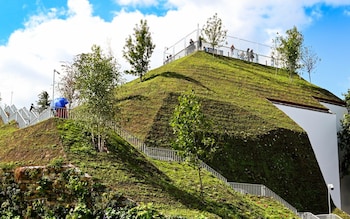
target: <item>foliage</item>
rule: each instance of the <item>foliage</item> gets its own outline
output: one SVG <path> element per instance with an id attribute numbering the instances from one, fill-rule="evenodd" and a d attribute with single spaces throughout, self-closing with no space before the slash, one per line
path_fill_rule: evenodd
<path id="1" fill-rule="evenodd" d="M 39 100 L 37 102 L 38 107 L 38 111 L 39 113 L 46 109 L 47 109 L 50 104 L 49 98 L 49 94 L 45 91 L 42 91 L 38 96 Z"/>
<path id="2" fill-rule="evenodd" d="M 311 84 L 311 74 L 315 69 L 317 67 L 317 63 L 322 60 L 317 56 L 317 55 L 311 48 L 307 47 L 303 47 L 302 52 L 301 58 L 302 66 L 308 74 L 309 76 L 309 81 Z"/>
<path id="3" fill-rule="evenodd" d="M 339 143 L 340 153 L 341 157 L 340 162 L 340 169 L 341 177 L 343 177 L 350 174 L 350 115 L 345 113 L 344 117 L 341 122 L 341 129 L 338 133 Z M 349 111 L 350 107 L 350 89 L 349 89 L 347 94 L 344 94 L 345 98 L 346 106 Z"/>
<path id="4" fill-rule="evenodd" d="M 62 65 L 62 66 L 64 74 L 59 84 L 60 85 L 59 88 L 61 94 L 68 100 L 69 108 L 70 110 L 72 105 L 77 99 L 78 101 L 78 94 L 76 88 L 76 80 L 75 82 L 76 76 L 76 71 L 75 67 L 72 63 L 66 62 Z"/>
<path id="5" fill-rule="evenodd" d="M 201 110 L 201 106 L 193 90 L 184 94 L 179 97 L 179 105 L 175 108 L 173 116 L 170 122 L 170 124 L 176 137 L 173 146 L 177 151 L 178 149 L 181 156 L 188 159 L 190 163 L 194 165 L 198 169 L 198 173 L 200 181 L 200 185 L 201 195 L 203 192 L 203 188 L 201 174 L 201 164 L 200 158 L 206 157 L 210 157 L 215 150 L 213 146 L 215 142 L 214 138 L 209 137 L 207 133 L 210 132 L 210 126 Z"/>
<path id="6" fill-rule="evenodd" d="M 277 46 L 277 50 L 281 56 L 282 62 L 283 62 L 285 67 L 289 73 L 291 77 L 294 72 L 295 74 L 297 70 L 301 68 L 300 60 L 302 56 L 303 35 L 299 32 L 295 26 L 293 28 L 286 31 L 286 37 L 281 36 L 277 37 L 279 38 L 275 41 L 281 43 Z"/>
<path id="7" fill-rule="evenodd" d="M 76 119 L 84 121 L 83 124 L 88 127 L 92 134 L 91 139 L 93 143 L 98 151 L 104 151 L 105 147 L 106 133 L 109 127 L 108 124 L 116 119 L 117 108 L 115 104 L 114 91 L 118 84 L 120 78 L 119 67 L 116 62 L 115 58 L 110 55 L 105 55 L 99 46 L 93 45 L 91 53 L 85 53 L 76 56 L 73 64 L 76 71 L 75 78 L 77 91 L 79 94 L 79 100 L 82 104 L 76 112 Z"/>
<path id="8" fill-rule="evenodd" d="M 226 31 L 223 26 L 222 21 L 220 18 L 219 19 L 216 12 L 213 16 L 213 17 L 208 18 L 208 19 L 205 25 L 203 26 L 201 34 L 201 37 L 203 40 L 211 45 L 213 49 L 218 46 L 219 46 L 225 41 L 227 33 L 227 29 Z"/>
<path id="9" fill-rule="evenodd" d="M 130 64 L 133 70 L 124 71 L 128 74 L 139 76 L 141 83 L 143 80 L 143 76 L 148 70 L 151 56 L 155 47 L 155 44 L 153 44 L 151 34 L 149 28 L 147 24 L 147 20 L 142 20 L 141 18 L 139 26 L 137 23 L 134 29 L 134 33 L 133 38 L 130 34 L 126 41 L 126 43 L 123 49 L 123 56 Z"/>

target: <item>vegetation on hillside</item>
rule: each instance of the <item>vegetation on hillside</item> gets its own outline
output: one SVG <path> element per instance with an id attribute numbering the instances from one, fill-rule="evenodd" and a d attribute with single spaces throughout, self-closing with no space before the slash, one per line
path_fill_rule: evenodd
<path id="1" fill-rule="evenodd" d="M 306 133 L 294 122 L 272 104 L 276 102 L 323 111 L 328 111 L 318 100 L 341 103 L 340 99 L 326 90 L 309 83 L 296 75 L 292 81 L 289 76 L 289 72 L 282 70 L 221 56 L 215 56 L 200 51 L 153 70 L 147 74 L 143 83 L 133 81 L 124 85 L 117 91 L 122 117 L 121 125 L 136 136 L 144 140 L 149 146 L 170 147 L 170 143 L 174 137 L 169 122 L 177 103 L 177 98 L 183 92 L 191 89 L 195 91 L 202 104 L 204 114 L 213 122 L 213 132 L 216 136 L 219 148 L 212 161 L 207 161 L 211 166 L 232 181 L 264 184 L 270 188 L 299 210 L 303 211 L 322 212 L 327 212 L 327 201 L 322 198 L 327 191 L 324 185 L 324 181 Z"/>
<path id="2" fill-rule="evenodd" d="M 0 199 L 2 204 L 7 203 L 6 208 L 1 209 L 2 213 L 14 218 L 19 215 L 34 218 L 52 218 L 59 216 L 63 218 L 95 218 L 109 215 L 109 218 L 136 218 L 136 213 L 141 218 L 155 218 L 155 215 L 163 215 L 156 218 L 267 218 L 272 217 L 297 218 L 294 214 L 273 200 L 269 200 L 244 196 L 237 193 L 207 172 L 204 172 L 203 176 L 205 195 L 201 198 L 197 188 L 198 182 L 195 171 L 187 165 L 177 163 L 149 160 L 111 131 L 108 140 L 108 146 L 110 153 L 98 153 L 89 141 L 88 132 L 82 132 L 82 129 L 73 122 L 68 120 L 50 119 L 27 129 L 19 130 L 10 125 L 2 126 L 0 130 L 2 143 L 6 133 L 18 136 L 13 141 L 15 145 L 19 139 L 36 139 L 31 142 L 27 142 L 20 148 L 12 148 L 13 153 L 25 151 L 23 162 L 10 165 L 9 161 L 1 165 L 1 185 L 11 189 L 1 195 Z M 61 143 L 59 147 L 65 154 L 50 153 L 55 151 L 55 147 L 49 147 L 39 153 L 32 148 L 36 146 L 40 147 L 46 138 L 53 139 L 59 138 Z M 43 168 L 23 167 L 32 163 L 30 158 L 38 155 L 55 154 L 49 159 L 36 162 Z M 6 145 L 0 143 L 0 150 L 3 156 L 12 153 L 5 150 Z M 71 164 L 80 170 L 62 168 L 67 164 Z M 12 173 L 17 168 L 17 174 Z M 19 182 L 25 182 L 25 186 Z M 9 191 L 18 191 L 14 193 Z"/>

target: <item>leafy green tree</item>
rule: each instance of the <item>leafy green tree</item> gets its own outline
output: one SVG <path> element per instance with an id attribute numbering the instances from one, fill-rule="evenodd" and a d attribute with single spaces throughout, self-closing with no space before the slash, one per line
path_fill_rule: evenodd
<path id="1" fill-rule="evenodd" d="M 120 79 L 119 65 L 117 63 L 114 57 L 110 55 L 105 55 L 99 46 L 93 45 L 91 53 L 84 53 L 76 56 L 73 65 L 76 70 L 75 79 L 75 87 L 79 95 L 79 101 L 81 105 L 77 108 L 76 117 L 80 120 L 82 120 L 84 125 L 91 130 L 92 143 L 95 145 L 98 151 L 105 151 L 105 142 L 110 121 L 115 121 L 116 117 L 116 105 L 114 93 Z"/>
<path id="2" fill-rule="evenodd" d="M 301 58 L 302 66 L 308 74 L 309 78 L 309 82 L 311 83 L 311 74 L 315 69 L 317 67 L 317 63 L 322 60 L 317 56 L 317 55 L 311 48 L 307 47 L 303 47 L 302 52 Z"/>
<path id="3" fill-rule="evenodd" d="M 343 119 L 341 125 L 341 131 L 339 131 L 338 135 L 339 141 L 339 145 L 341 157 L 340 162 L 340 168 L 341 176 L 349 175 L 350 173 L 350 115 L 346 114 Z M 345 97 L 346 106 L 349 112 L 350 106 L 350 89 L 349 89 L 347 94 L 344 95 Z"/>
<path id="4" fill-rule="evenodd" d="M 219 19 L 216 12 L 212 17 L 208 18 L 207 22 L 206 23 L 203 27 L 201 33 L 201 38 L 202 38 L 204 42 L 206 42 L 210 44 L 214 51 L 215 47 L 220 46 L 226 39 L 227 34 L 227 30 L 225 30 L 223 26 L 222 21 L 220 18 Z"/>
<path id="5" fill-rule="evenodd" d="M 281 56 L 281 60 L 289 73 L 290 73 L 290 76 L 303 66 L 300 64 L 300 60 L 302 55 L 302 51 L 303 39 L 304 41 L 303 35 L 299 32 L 295 26 L 293 28 L 286 31 L 286 37 L 280 36 L 276 38 L 279 38 L 275 41 L 281 43 L 277 46 L 277 50 Z"/>
<path id="6" fill-rule="evenodd" d="M 49 99 L 49 95 L 46 91 L 42 91 L 38 96 L 39 100 L 37 102 L 38 108 L 38 112 L 40 113 L 49 107 L 50 103 Z"/>
<path id="7" fill-rule="evenodd" d="M 149 28 L 147 24 L 147 20 L 140 19 L 140 25 L 135 25 L 133 38 L 130 34 L 126 40 L 126 44 L 123 48 L 123 57 L 128 61 L 132 68 L 133 69 L 125 71 L 125 73 L 134 75 L 139 77 L 141 82 L 143 81 L 143 76 L 148 70 L 151 56 L 155 47 L 155 44 L 153 44 L 151 34 Z"/>
<path id="8" fill-rule="evenodd" d="M 210 133 L 210 123 L 206 119 L 204 115 L 201 110 L 201 106 L 193 90 L 184 94 L 179 97 L 179 105 L 175 109 L 170 124 L 176 137 L 173 143 L 173 148 L 179 151 L 180 156 L 186 158 L 189 163 L 198 169 L 198 174 L 200 183 L 200 187 L 201 195 L 203 194 L 203 186 L 201 172 L 201 162 L 200 158 L 210 158 L 215 150 L 214 143 L 216 141 L 207 134 Z"/>

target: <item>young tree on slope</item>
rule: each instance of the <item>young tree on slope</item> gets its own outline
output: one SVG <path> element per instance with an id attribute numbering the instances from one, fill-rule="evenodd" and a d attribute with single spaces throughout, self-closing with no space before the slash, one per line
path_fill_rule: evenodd
<path id="1" fill-rule="evenodd" d="M 140 20 L 140 26 L 136 24 L 136 26 L 134 29 L 134 39 L 131 35 L 126 39 L 126 43 L 123 49 L 123 57 L 131 64 L 132 70 L 125 71 L 125 73 L 134 75 L 139 77 L 141 82 L 143 81 L 143 76 L 148 70 L 151 56 L 155 47 L 152 41 L 151 34 L 147 25 L 147 20 Z"/>
<path id="2" fill-rule="evenodd" d="M 317 62 L 321 61 L 321 60 L 317 55 L 311 48 L 307 47 L 303 47 L 302 52 L 301 58 L 302 66 L 308 74 L 309 76 L 309 81 L 311 84 L 311 74 L 315 69 L 317 65 Z"/>
<path id="3" fill-rule="evenodd" d="M 295 26 L 293 28 L 286 31 L 286 35 L 285 37 L 281 36 L 279 36 L 277 40 L 275 41 L 281 43 L 277 46 L 277 50 L 281 56 L 281 60 L 289 73 L 291 78 L 293 73 L 296 73 L 298 69 L 299 69 L 303 66 L 300 64 L 300 60 L 302 55 L 303 35 L 299 32 Z"/>
<path id="4" fill-rule="evenodd" d="M 99 46 L 93 45 L 91 53 L 84 53 L 76 56 L 73 65 L 76 70 L 75 77 L 75 86 L 79 96 L 79 101 L 81 105 L 77 108 L 77 115 L 78 119 L 83 121 L 83 123 L 91 132 L 92 142 L 100 153 L 105 150 L 105 140 L 110 122 L 116 119 L 115 89 L 117 86 L 120 78 L 119 66 L 113 56 L 104 54 Z"/>
<path id="5" fill-rule="evenodd" d="M 179 104 L 175 109 L 173 116 L 172 116 L 170 124 L 176 137 L 173 143 L 173 148 L 179 151 L 180 156 L 186 159 L 193 166 L 198 169 L 198 174 L 200 183 L 200 187 L 201 197 L 203 194 L 203 186 L 201 172 L 201 163 L 200 158 L 206 157 L 210 158 L 215 151 L 215 147 L 214 146 L 215 140 L 208 136 L 210 126 L 204 115 L 201 111 L 201 106 L 198 100 L 193 91 L 192 92 L 188 92 L 182 95 L 178 98 Z"/>
<path id="6" fill-rule="evenodd" d="M 206 42 L 210 44 L 214 52 L 215 47 L 219 46 L 226 40 L 227 30 L 224 30 L 223 24 L 221 19 L 217 17 L 217 13 L 215 13 L 212 18 L 208 18 L 207 22 L 203 27 L 201 33 L 201 38 Z"/>
<path id="7" fill-rule="evenodd" d="M 65 73 L 62 78 L 59 84 L 60 85 L 59 88 L 60 93 L 69 101 L 69 109 L 71 109 L 71 105 L 77 100 L 78 100 L 78 95 L 76 89 L 76 85 L 75 87 L 76 82 L 75 80 L 76 70 L 74 65 L 68 62 L 65 62 L 62 66 L 63 70 Z"/>
<path id="8" fill-rule="evenodd" d="M 339 141 L 340 155 L 341 153 L 340 163 L 340 167 L 341 177 L 345 176 L 350 174 L 350 115 L 346 114 L 341 122 L 341 131 L 339 131 L 338 135 Z M 346 106 L 349 112 L 350 106 L 350 89 L 349 89 L 347 94 L 344 95 L 345 97 Z"/>
<path id="9" fill-rule="evenodd" d="M 38 96 L 39 100 L 37 102 L 38 108 L 38 112 L 40 113 L 46 109 L 47 109 L 50 104 L 49 98 L 49 94 L 45 91 L 42 91 Z"/>

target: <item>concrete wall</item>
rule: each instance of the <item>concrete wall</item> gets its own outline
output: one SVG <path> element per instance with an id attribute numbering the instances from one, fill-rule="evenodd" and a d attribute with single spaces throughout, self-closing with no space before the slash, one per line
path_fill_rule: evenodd
<path id="1" fill-rule="evenodd" d="M 340 180 L 339 173 L 339 162 L 337 138 L 337 120 L 339 116 L 332 113 L 322 112 L 278 104 L 273 104 L 285 113 L 307 132 L 310 142 L 312 146 L 324 179 L 326 183 L 325 187 L 329 184 L 334 184 L 334 190 L 331 190 L 331 196 L 334 203 L 338 208 L 341 208 Z M 328 193 L 324 194 L 325 200 L 328 196 Z"/>
<path id="2" fill-rule="evenodd" d="M 350 176 L 346 176 L 342 178 L 340 182 L 341 188 L 341 209 L 349 214 L 350 214 Z M 348 110 L 344 107 L 338 106 L 327 103 L 319 102 L 323 105 L 329 109 L 330 109 L 330 112 L 335 113 L 337 116 L 337 131 L 339 132 L 341 128 L 341 120 L 343 119 L 344 115 L 348 113 Z"/>

